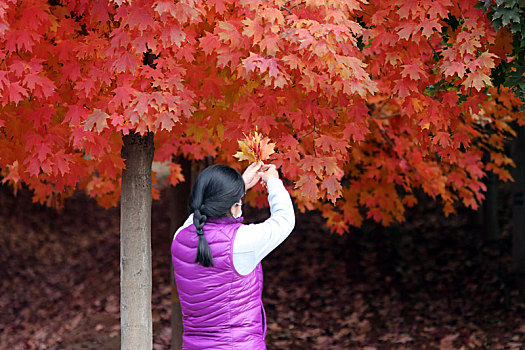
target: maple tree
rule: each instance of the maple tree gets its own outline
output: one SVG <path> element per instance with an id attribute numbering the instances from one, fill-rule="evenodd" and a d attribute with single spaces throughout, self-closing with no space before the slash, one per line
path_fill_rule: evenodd
<path id="1" fill-rule="evenodd" d="M 493 121 L 486 111 L 499 95 L 506 99 L 506 91 L 490 90 L 490 70 L 512 50 L 507 36 L 498 37 L 474 2 L 457 4 L 451 1 L 368 4 L 357 2 L 241 2 L 235 5 L 228 2 L 147 2 L 92 4 L 87 0 L 52 6 L 34 0 L 15 7 L 13 1 L 5 3 L 1 13 L 3 41 L 2 102 L 2 169 L 5 180 L 16 186 L 25 183 L 35 192 L 35 200 L 57 206 L 78 185 L 105 207 L 114 205 L 120 196 L 119 175 L 124 165 L 119 153 L 122 145 L 120 133 L 156 131 L 156 161 L 170 161 L 172 154 L 184 154 L 197 160 L 209 155 L 230 163 L 236 140 L 257 125 L 264 135 L 270 135 L 278 144 L 274 158 L 287 178 L 298 181 L 296 197 L 306 209 L 319 199 L 337 200 L 343 217 L 329 217 L 336 230 L 362 222 L 360 208 L 366 208 L 366 216 L 386 223 L 401 219 L 404 206 L 414 204 L 411 188 L 421 187 L 433 197 L 440 196 L 448 213 L 456 201 L 475 207 L 483 189 L 480 180 L 486 167 L 498 169 L 501 178 L 508 179 L 508 157 L 495 151 L 489 164 L 481 164 L 482 124 Z M 495 149 L 502 142 L 508 121 L 502 120 L 491 137 Z M 175 164 L 169 181 L 174 184 L 180 180 L 180 171 Z M 21 21 L 31 15 L 37 19 L 26 26 Z M 511 118 L 522 118 L 520 114 L 508 113 Z"/>
<path id="2" fill-rule="evenodd" d="M 0 3 L 0 167 L 4 181 L 18 188 L 24 183 L 33 191 L 35 201 L 58 207 L 79 187 L 105 207 L 116 205 L 121 195 L 123 135 L 138 139 L 154 132 L 155 161 L 170 163 L 169 183 L 174 185 L 183 180 L 180 166 L 171 160 L 175 154 L 198 160 L 207 156 L 241 167 L 231 156 L 237 151 L 237 140 L 257 126 L 262 135 L 276 141 L 276 152 L 270 158 L 293 183 L 290 187 L 300 210 L 319 208 L 334 232 L 341 233 L 369 218 L 385 225 L 403 220 L 405 208 L 416 203 L 415 189 L 441 201 L 445 212 L 452 213 L 458 203 L 475 209 L 483 198 L 485 171 L 491 170 L 504 180 L 510 179 L 511 159 L 504 153 L 504 142 L 514 134 L 510 122 L 523 123 L 523 114 L 515 110 L 521 103 L 508 89 L 492 87 L 491 70 L 513 55 L 510 34 L 494 30 L 482 9 L 475 8 L 476 1 L 425 1 L 260 0 L 102 1 L 80 0 L 72 1 L 10 0 Z M 260 206 L 263 202 L 260 188 L 247 195 L 249 201 Z"/>

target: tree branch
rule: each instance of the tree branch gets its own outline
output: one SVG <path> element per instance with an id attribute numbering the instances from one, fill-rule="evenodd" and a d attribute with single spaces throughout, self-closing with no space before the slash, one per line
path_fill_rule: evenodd
<path id="1" fill-rule="evenodd" d="M 317 157 L 315 145 L 315 133 L 316 129 L 315 120 L 315 116 L 313 119 L 314 129 L 313 127 L 312 142 L 314 154 L 315 157 Z"/>
<path id="2" fill-rule="evenodd" d="M 395 148 L 395 144 L 393 142 L 388 136 L 385 131 L 379 128 L 380 129 L 378 129 L 383 137 L 389 144 L 392 148 Z"/>
<path id="3" fill-rule="evenodd" d="M 283 5 L 281 7 L 280 5 L 280 10 L 284 10 L 288 12 L 290 15 L 294 15 L 294 13 L 289 9 Z"/>
<path id="4" fill-rule="evenodd" d="M 438 54 L 439 53 L 432 45 L 429 39 L 427 37 L 427 42 L 430 47 L 432 50 L 434 54 Z M 439 50 L 442 51 L 442 49 Z"/>
<path id="5" fill-rule="evenodd" d="M 314 117 L 313 122 L 313 130 L 309 132 L 301 137 L 298 137 L 297 140 L 299 141 L 304 138 L 312 134 L 312 142 L 314 155 L 317 157 L 315 146 L 315 141 L 316 125 L 316 121 Z"/>
<path id="6" fill-rule="evenodd" d="M 399 116 L 400 115 L 402 114 L 398 113 L 400 112 L 389 115 L 385 115 L 371 116 L 371 118 L 378 119 L 387 119 Z"/>

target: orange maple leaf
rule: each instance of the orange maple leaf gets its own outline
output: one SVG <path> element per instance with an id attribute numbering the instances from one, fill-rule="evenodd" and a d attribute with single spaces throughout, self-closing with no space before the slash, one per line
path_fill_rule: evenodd
<path id="1" fill-rule="evenodd" d="M 468 76 L 462 84 L 467 88 L 471 87 L 477 90 L 478 91 L 480 91 L 486 87 L 484 86 L 492 86 L 491 82 L 490 77 L 481 71 L 475 71 L 468 75 Z"/>
<path id="2" fill-rule="evenodd" d="M 271 143 L 269 138 L 262 136 L 257 130 L 252 134 L 248 136 L 244 134 L 245 138 L 242 140 L 238 140 L 240 151 L 233 155 L 235 157 L 239 159 L 239 161 L 248 160 L 250 163 L 267 160 L 272 153 L 273 155 L 274 151 L 275 143 Z"/>

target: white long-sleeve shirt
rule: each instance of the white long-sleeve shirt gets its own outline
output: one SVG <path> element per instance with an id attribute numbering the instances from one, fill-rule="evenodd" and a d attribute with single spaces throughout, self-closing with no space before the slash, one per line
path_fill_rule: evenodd
<path id="1" fill-rule="evenodd" d="M 290 196 L 280 179 L 272 178 L 267 181 L 268 195 L 271 215 L 268 219 L 261 223 L 255 224 L 241 225 L 238 230 L 234 240 L 233 251 L 233 264 L 238 273 L 245 276 L 254 270 L 258 263 L 285 240 L 291 232 L 295 224 L 295 214 Z M 185 222 L 176 232 L 173 238 L 183 229 L 193 224 L 193 214 L 191 214 Z"/>

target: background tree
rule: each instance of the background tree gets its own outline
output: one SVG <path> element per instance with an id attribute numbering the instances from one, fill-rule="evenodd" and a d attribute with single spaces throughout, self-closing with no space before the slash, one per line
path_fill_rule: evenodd
<path id="1" fill-rule="evenodd" d="M 256 127 L 278 143 L 274 163 L 280 166 L 301 211 L 319 208 L 334 232 L 342 233 L 368 218 L 386 225 L 403 219 L 405 207 L 416 204 L 415 188 L 440 201 L 446 213 L 454 213 L 457 203 L 476 209 L 483 196 L 485 171 L 491 170 L 502 180 L 509 180 L 510 158 L 504 153 L 503 144 L 513 133 L 510 122 L 523 123 L 523 115 L 512 109 L 520 102 L 507 90 L 493 88 L 490 76 L 493 67 L 513 53 L 508 36 L 497 34 L 475 1 L 256 1 L 193 0 L 75 1 L 12 0 L 0 3 L 0 167 L 5 181 L 17 188 L 24 182 L 33 192 L 35 201 L 58 207 L 78 187 L 107 207 L 116 204 L 121 197 L 122 348 L 129 348 L 131 343 L 142 349 L 151 348 L 151 320 L 148 296 L 151 280 L 149 229 L 150 195 L 158 196 L 148 180 L 153 146 L 155 161 L 170 163 L 169 183 L 176 184 L 182 179 L 180 165 L 171 161 L 176 154 L 196 161 L 210 155 L 220 162 L 232 162 L 239 137 Z M 262 205 L 261 187 L 249 195 L 250 203 Z M 128 303 L 135 294 L 140 296 L 141 302 Z M 142 244 L 132 245 L 137 236 Z"/>
<path id="2" fill-rule="evenodd" d="M 515 0 L 508 1 L 484 1 L 477 6 L 485 11 L 492 24 L 500 36 L 512 39 L 512 56 L 500 62 L 493 72 L 494 83 L 507 87 L 513 91 L 516 97 L 525 103 L 525 3 Z M 521 124 L 514 127 L 517 131 L 517 139 L 513 146 L 513 158 L 516 165 L 513 176 L 515 180 L 513 191 L 513 258 L 518 272 L 525 273 L 525 223 L 523 219 L 525 212 L 525 204 L 524 200 L 525 194 L 525 127 Z M 520 110 L 525 110 L 525 104 L 521 104 Z"/>

